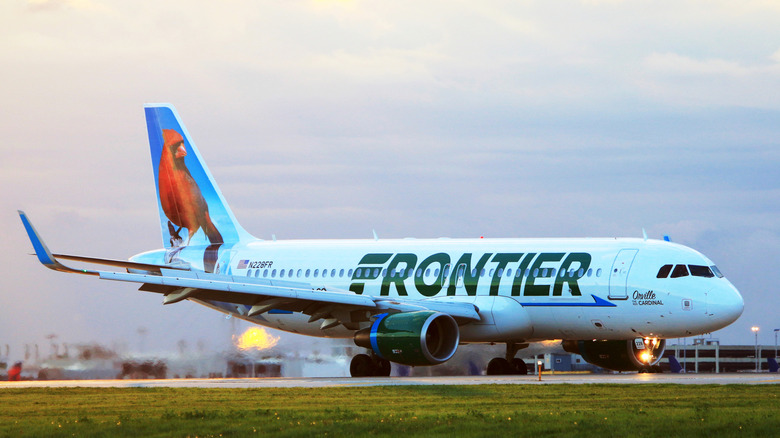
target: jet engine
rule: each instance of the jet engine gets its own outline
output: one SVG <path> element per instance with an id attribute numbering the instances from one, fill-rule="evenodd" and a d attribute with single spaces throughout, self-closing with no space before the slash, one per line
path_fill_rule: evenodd
<path id="1" fill-rule="evenodd" d="M 665 350 L 666 343 L 665 339 L 651 338 L 638 338 L 630 340 L 601 340 L 579 341 L 565 340 L 562 344 L 565 351 L 581 355 L 585 361 L 603 368 L 618 371 L 660 372 L 659 363 Z"/>
<path id="2" fill-rule="evenodd" d="M 380 357 L 390 361 L 402 364 L 416 366 L 436 365 L 444 362 L 451 358 L 457 348 L 459 341 L 459 332 L 458 325 L 450 315 L 432 311 L 416 311 L 412 312 L 379 315 L 370 327 L 356 332 L 354 340 L 357 345 L 371 350 Z"/>

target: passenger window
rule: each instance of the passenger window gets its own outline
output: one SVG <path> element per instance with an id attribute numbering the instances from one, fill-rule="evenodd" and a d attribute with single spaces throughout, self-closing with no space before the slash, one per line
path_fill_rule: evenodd
<path id="1" fill-rule="evenodd" d="M 548 277 L 548 270 L 547 268 L 543 268 L 542 271 L 542 275 L 540 275 L 544 278 Z"/>
<path id="2" fill-rule="evenodd" d="M 310 275 L 311 271 L 312 270 L 308 269 L 305 272 L 305 276 L 307 279 Z"/>
<path id="3" fill-rule="evenodd" d="M 522 276 L 523 272 L 521 269 L 518 269 L 515 273 L 515 277 L 518 278 Z"/>
<path id="4" fill-rule="evenodd" d="M 251 270 L 247 270 L 246 276 L 249 277 L 251 277 L 252 272 Z"/>
<path id="5" fill-rule="evenodd" d="M 313 273 L 313 277 L 316 277 L 314 278 L 318 277 L 319 270 L 317 269 L 315 269 Z"/>
<path id="6" fill-rule="evenodd" d="M 662 266 L 658 272 L 657 277 L 658 278 L 667 278 L 672 268 L 672 264 L 669 264 Z"/>
<path id="7" fill-rule="evenodd" d="M 276 276 L 276 271 L 277 273 L 276 269 L 273 269 L 271 275 L 272 278 L 275 278 Z"/>
<path id="8" fill-rule="evenodd" d="M 418 278 L 422 277 L 422 274 L 423 272 L 421 268 L 418 268 L 416 272 L 416 277 Z"/>
<path id="9" fill-rule="evenodd" d="M 592 276 L 593 271 L 592 269 L 588 269 L 587 272 L 587 276 L 590 277 Z"/>
<path id="10" fill-rule="evenodd" d="M 510 268 L 509 267 L 506 271 L 506 277 L 511 277 L 512 273 L 512 269 Z"/>
<path id="11" fill-rule="evenodd" d="M 686 265 L 676 265 L 673 270 L 671 276 L 671 278 L 677 278 L 684 277 L 689 275 Z"/>
<path id="12" fill-rule="evenodd" d="M 297 273 L 297 277 L 300 278 L 302 275 L 302 269 L 298 269 Z"/>
<path id="13" fill-rule="evenodd" d="M 438 278 L 439 276 L 439 270 L 437 267 L 434 271 L 434 276 Z"/>
<path id="14" fill-rule="evenodd" d="M 425 275 L 427 277 L 431 276 L 430 275 L 430 268 L 428 268 L 427 270 L 426 268 Z"/>
<path id="15" fill-rule="evenodd" d="M 709 267 L 705 266 L 697 265 L 688 265 L 691 275 L 700 277 L 711 278 L 715 276 Z"/>
<path id="16" fill-rule="evenodd" d="M 374 271 L 373 277 L 375 278 L 379 277 L 380 270 L 378 269 L 380 268 L 375 268 Z"/>
<path id="17" fill-rule="evenodd" d="M 501 277 L 503 274 L 503 268 L 499 268 L 496 273 L 496 275 L 497 277 Z"/>
<path id="18" fill-rule="evenodd" d="M 581 267 L 577 272 L 577 274 L 578 278 L 582 278 L 584 275 L 584 271 Z"/>
<path id="19" fill-rule="evenodd" d="M 598 269 L 597 269 L 596 273 L 596 277 L 600 277 L 602 273 L 602 269 L 600 268 Z"/>
<path id="20" fill-rule="evenodd" d="M 284 278 L 285 276 L 286 271 L 283 269 L 281 270 L 280 271 L 280 278 Z"/>
<path id="21" fill-rule="evenodd" d="M 348 276 L 351 277 L 352 275 L 353 270 L 351 268 L 348 272 Z M 341 273 L 340 276 L 342 276 Z M 342 272 L 343 274 L 343 269 Z"/>
<path id="22" fill-rule="evenodd" d="M 263 277 L 265 278 L 268 277 L 269 270 L 267 269 L 265 269 L 263 273 Z"/>

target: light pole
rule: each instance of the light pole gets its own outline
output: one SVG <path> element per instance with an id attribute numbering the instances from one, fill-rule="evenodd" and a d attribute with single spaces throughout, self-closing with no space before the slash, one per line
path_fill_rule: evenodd
<path id="1" fill-rule="evenodd" d="M 759 328 L 758 326 L 754 326 L 750 329 L 754 332 L 755 336 L 755 352 L 756 368 L 756 372 L 759 372 L 759 367 L 758 346 L 758 341 L 757 337 L 758 337 Z"/>
<path id="2" fill-rule="evenodd" d="M 775 357 L 777 360 L 778 354 L 778 332 L 780 332 L 780 328 L 776 328 L 775 330 L 774 328 L 775 344 Z"/>

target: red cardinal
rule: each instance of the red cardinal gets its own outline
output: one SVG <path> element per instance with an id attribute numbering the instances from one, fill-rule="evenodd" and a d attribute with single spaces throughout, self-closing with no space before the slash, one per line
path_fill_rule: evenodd
<path id="1" fill-rule="evenodd" d="M 196 182 L 188 170 L 184 161 L 187 151 L 181 135 L 176 130 L 168 129 L 162 129 L 164 143 L 159 166 L 159 174 L 158 179 L 160 200 L 164 213 L 173 224 L 188 229 L 189 235 L 186 244 L 188 244 L 195 233 L 202 227 L 211 244 L 223 243 L 223 238 L 211 220 L 209 215 L 208 206 Z"/>

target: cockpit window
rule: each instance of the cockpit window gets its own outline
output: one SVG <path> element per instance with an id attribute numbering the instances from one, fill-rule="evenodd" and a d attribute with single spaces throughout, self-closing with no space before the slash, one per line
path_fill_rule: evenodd
<path id="1" fill-rule="evenodd" d="M 669 264 L 662 266 L 658 272 L 657 277 L 658 278 L 664 278 L 668 277 L 673 265 Z"/>
<path id="2" fill-rule="evenodd" d="M 687 276 L 689 275 L 686 265 L 676 265 L 673 270 L 671 276 L 671 278 L 677 278 Z"/>
<path id="3" fill-rule="evenodd" d="M 714 265 L 712 266 L 710 266 L 710 268 L 715 275 L 719 278 L 723 278 L 724 276 L 718 268 Z"/>
<path id="4" fill-rule="evenodd" d="M 689 265 L 690 272 L 692 276 L 711 278 L 715 276 L 709 267 L 705 266 L 695 265 Z"/>

